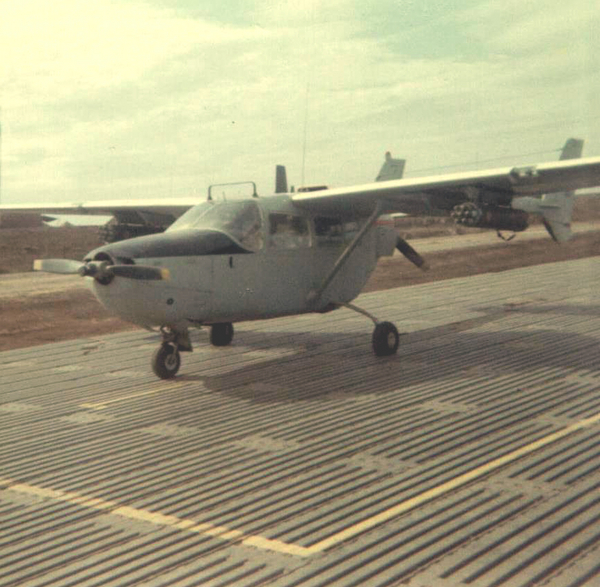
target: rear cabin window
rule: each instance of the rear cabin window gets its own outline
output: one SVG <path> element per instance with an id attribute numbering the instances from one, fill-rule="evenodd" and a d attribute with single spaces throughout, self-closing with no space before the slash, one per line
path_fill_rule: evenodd
<path id="1" fill-rule="evenodd" d="M 350 243 L 360 228 L 358 221 L 350 221 L 342 222 L 339 218 L 323 217 L 315 217 L 314 221 L 316 241 L 318 246 L 333 246 Z"/>
<path id="2" fill-rule="evenodd" d="M 310 247 L 310 235 L 308 222 L 305 218 L 298 216 L 283 214 L 269 214 L 269 245 L 274 248 L 281 249 L 289 249 Z"/>

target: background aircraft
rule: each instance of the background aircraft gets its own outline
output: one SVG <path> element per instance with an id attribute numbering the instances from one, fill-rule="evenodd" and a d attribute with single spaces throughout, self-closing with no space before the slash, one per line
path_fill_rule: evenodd
<path id="1" fill-rule="evenodd" d="M 43 221 L 56 226 L 61 226 L 60 217 L 64 216 L 68 218 L 78 215 L 83 219 L 78 222 L 79 226 L 85 225 L 84 217 L 89 217 L 89 225 L 98 226 L 97 218 L 104 218 L 99 229 L 102 239 L 108 243 L 145 235 L 163 232 L 180 216 L 200 201 L 197 197 L 184 197 L 186 198 L 156 199 L 145 199 L 141 201 L 105 200 L 71 203 L 49 203 L 45 204 L 35 203 L 0 205 L 0 213 L 21 213 L 41 214 Z M 381 181 L 402 178 L 406 160 L 394 158 L 387 152 L 385 161 L 377 176 L 376 181 Z M 286 169 L 281 165 L 276 165 L 275 194 L 288 192 Z M 235 182 L 231 184 L 218 184 L 209 187 L 209 199 L 213 197 L 212 193 L 219 187 L 235 186 L 245 184 L 253 186 L 252 195 L 256 196 L 256 188 L 253 182 Z"/>

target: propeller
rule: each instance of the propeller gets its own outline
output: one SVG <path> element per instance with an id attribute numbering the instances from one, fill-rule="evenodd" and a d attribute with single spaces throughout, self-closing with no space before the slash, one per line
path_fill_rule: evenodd
<path id="1" fill-rule="evenodd" d="M 81 262 L 67 259 L 35 259 L 33 265 L 33 271 L 41 271 L 60 274 L 76 274 L 79 272 L 80 268 L 84 266 Z"/>
<path id="2" fill-rule="evenodd" d="M 107 261 L 82 263 L 78 261 L 65 259 L 39 259 L 34 261 L 33 270 L 61 274 L 76 274 L 93 277 L 103 283 L 109 283 L 115 275 L 116 276 L 139 280 L 168 280 L 170 276 L 168 269 L 150 266 L 126 264 L 118 265 L 112 265 Z"/>
<path id="3" fill-rule="evenodd" d="M 399 236 L 398 235 L 396 245 L 396 249 L 402 254 L 411 262 L 416 266 L 424 271 L 430 269 L 426 262 L 421 256 L 406 240 Z"/>
<path id="4" fill-rule="evenodd" d="M 170 279 L 170 273 L 168 269 L 150 266 L 134 265 L 113 265 L 108 267 L 108 271 L 116 276 L 133 279 L 142 280 L 166 280 Z"/>

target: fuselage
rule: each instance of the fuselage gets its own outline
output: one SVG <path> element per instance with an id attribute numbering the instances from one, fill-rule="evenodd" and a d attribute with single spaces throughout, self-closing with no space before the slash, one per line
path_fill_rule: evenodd
<path id="1" fill-rule="evenodd" d="M 107 284 L 88 278 L 95 295 L 105 307 L 126 320 L 145 327 L 168 326 L 179 329 L 186 326 L 259 319 L 324 310 L 335 304 L 349 302 L 359 294 L 381 255 L 392 255 L 395 242 L 394 226 L 373 226 L 317 301 L 310 300 L 310 294 L 319 288 L 340 256 L 366 221 L 365 217 L 316 215 L 294 206 L 288 194 L 268 198 L 226 202 L 205 202 L 191 209 L 177 220 L 165 233 L 140 237 L 103 246 L 89 253 L 85 260 L 107 260 L 115 264 L 133 264 L 161 267 L 169 270 L 171 279 L 163 281 L 145 281 L 116 277 Z"/>

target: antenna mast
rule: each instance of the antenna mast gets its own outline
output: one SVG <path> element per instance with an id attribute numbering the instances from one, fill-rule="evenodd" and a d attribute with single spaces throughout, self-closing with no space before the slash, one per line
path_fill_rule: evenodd
<path id="1" fill-rule="evenodd" d="M 304 186 L 305 184 L 305 170 L 306 154 L 307 138 L 308 116 L 309 92 L 310 85 L 310 81 L 307 81 L 305 101 L 305 110 L 304 123 L 303 140 L 302 163 L 301 185 Z"/>
<path id="2" fill-rule="evenodd" d="M 0 106 L 0 204 L 1 202 L 1 198 L 2 178 L 2 110 Z"/>

